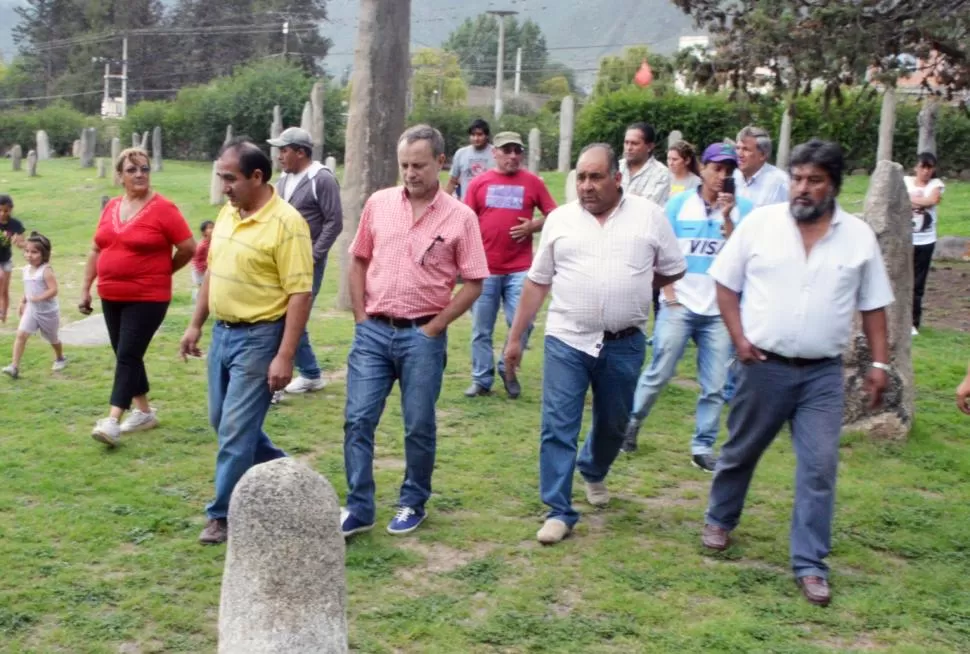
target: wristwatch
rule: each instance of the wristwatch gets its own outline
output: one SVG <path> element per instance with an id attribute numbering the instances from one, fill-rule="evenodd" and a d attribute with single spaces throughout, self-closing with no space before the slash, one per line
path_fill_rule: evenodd
<path id="1" fill-rule="evenodd" d="M 888 364 L 880 362 L 872 362 L 871 367 L 882 370 L 886 372 L 890 372 L 892 367 Z"/>

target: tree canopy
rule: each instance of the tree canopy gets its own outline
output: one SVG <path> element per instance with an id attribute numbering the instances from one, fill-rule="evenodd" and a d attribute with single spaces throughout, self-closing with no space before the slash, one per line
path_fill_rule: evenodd
<path id="1" fill-rule="evenodd" d="M 424 47 L 412 55 L 411 63 L 413 71 L 411 86 L 414 107 L 427 106 L 462 107 L 467 99 L 467 86 L 464 82 L 456 53 Z"/>

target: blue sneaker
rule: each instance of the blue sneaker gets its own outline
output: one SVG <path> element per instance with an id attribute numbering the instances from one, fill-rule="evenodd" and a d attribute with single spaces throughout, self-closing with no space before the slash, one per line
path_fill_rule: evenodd
<path id="1" fill-rule="evenodd" d="M 393 535 L 403 535 L 413 532 L 425 519 L 427 515 L 425 511 L 412 508 L 413 507 L 400 507 L 397 513 L 388 525 L 387 532 Z"/>
<path id="2" fill-rule="evenodd" d="M 341 529 L 343 537 L 347 538 L 356 534 L 368 531 L 374 527 L 374 521 L 368 524 L 358 519 L 347 511 L 345 508 L 341 507 L 340 517 L 341 523 Z"/>

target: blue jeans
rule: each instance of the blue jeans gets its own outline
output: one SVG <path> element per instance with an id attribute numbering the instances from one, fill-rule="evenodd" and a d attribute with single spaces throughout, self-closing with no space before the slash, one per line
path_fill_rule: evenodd
<path id="1" fill-rule="evenodd" d="M 519 302 L 527 271 L 502 275 L 492 275 L 484 280 L 482 292 L 472 308 L 473 322 L 472 349 L 472 377 L 474 382 L 486 390 L 490 390 L 494 382 L 495 366 L 493 344 L 493 333 L 500 306 L 504 304 L 506 323 L 510 328 Z M 522 338 L 522 347 L 524 351 L 532 329 L 531 325 Z M 499 375 L 504 375 L 504 357 L 500 354 L 498 362 Z"/>
<path id="2" fill-rule="evenodd" d="M 375 519 L 373 463 L 376 429 L 395 379 L 400 382 L 402 411 L 404 424 L 406 472 L 400 492 L 400 505 L 422 510 L 431 493 L 431 480 L 436 454 L 436 422 L 435 405 L 441 389 L 443 374 L 447 359 L 447 335 L 443 333 L 434 338 L 427 337 L 419 328 L 396 328 L 377 320 L 369 319 L 355 326 L 355 334 L 348 357 L 344 453 L 348 489 L 346 509 L 358 519 L 371 524 Z"/>
<path id="3" fill-rule="evenodd" d="M 304 378 L 315 380 L 320 378 L 322 373 L 316 357 L 309 340 L 308 332 L 305 328 L 300 340 L 294 359 L 294 366 Z M 326 255 L 314 264 L 312 290 L 311 310 L 322 284 L 327 260 Z"/>
<path id="4" fill-rule="evenodd" d="M 723 446 L 710 491 L 706 522 L 730 531 L 738 525 L 751 479 L 758 461 L 786 422 L 790 425 L 796 461 L 795 493 L 790 536 L 791 564 L 796 577 L 813 576 L 827 578 L 828 568 L 824 561 L 830 550 L 841 427 L 844 399 L 841 360 L 833 359 L 816 365 L 797 367 L 774 361 L 744 365 L 739 362 L 733 365 L 739 383 L 728 420 L 729 439 Z"/>
<path id="5" fill-rule="evenodd" d="M 638 331 L 634 335 L 618 340 L 604 342 L 598 358 L 571 347 L 552 336 L 545 337 L 540 454 L 540 495 L 543 502 L 550 507 L 547 517 L 559 519 L 572 527 L 580 517 L 571 504 L 573 476 L 576 466 L 587 482 L 601 482 L 606 476 L 622 445 L 626 417 L 630 410 L 634 387 L 645 357 L 645 335 Z M 576 455 L 587 390 L 592 386 L 592 423 L 578 460 Z"/>
<path id="6" fill-rule="evenodd" d="M 215 483 L 215 499 L 206 507 L 209 518 L 226 518 L 233 489 L 245 472 L 255 465 L 286 456 L 285 452 L 275 446 L 263 430 L 263 424 L 269 409 L 272 395 L 268 383 L 268 370 L 279 349 L 283 335 L 285 320 L 237 327 L 226 327 L 218 321 L 213 329 L 208 361 L 209 413 L 211 424 L 217 433 L 219 446 L 216 462 Z"/>
<path id="7" fill-rule="evenodd" d="M 720 316 L 708 316 L 694 313 L 682 306 L 663 306 L 658 316 L 654 334 L 653 355 L 650 365 L 642 374 L 637 384 L 630 419 L 639 423 L 646 419 L 661 392 L 676 372 L 676 367 L 683 355 L 689 338 L 697 344 L 697 370 L 701 391 L 696 408 L 696 427 L 691 446 L 692 455 L 712 453 L 719 428 L 720 415 L 724 402 L 722 391 L 730 363 L 731 342 L 729 334 Z"/>

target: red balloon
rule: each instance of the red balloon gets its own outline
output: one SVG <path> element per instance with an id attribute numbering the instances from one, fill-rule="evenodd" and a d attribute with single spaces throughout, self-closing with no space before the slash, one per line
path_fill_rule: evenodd
<path id="1" fill-rule="evenodd" d="M 647 61 L 643 60 L 642 64 L 633 79 L 634 83 L 643 88 L 649 87 L 653 80 L 653 73 Z"/>

